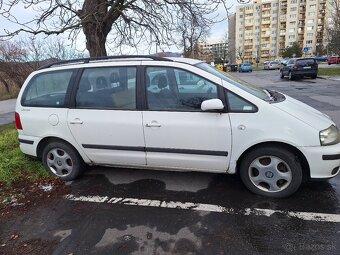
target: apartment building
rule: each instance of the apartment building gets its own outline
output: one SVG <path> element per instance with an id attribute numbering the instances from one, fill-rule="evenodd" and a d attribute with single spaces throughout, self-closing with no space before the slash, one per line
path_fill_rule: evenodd
<path id="1" fill-rule="evenodd" d="M 254 0 L 252 4 L 240 5 L 236 7 L 235 45 L 236 51 L 236 56 L 239 61 L 254 61 L 257 59 L 261 62 L 272 59 L 279 58 L 286 47 L 291 46 L 294 42 L 298 42 L 302 48 L 308 48 L 306 56 L 316 55 L 319 48 L 324 45 L 325 39 L 325 24 L 328 17 L 328 13 L 327 9 L 330 4 L 331 0 Z"/>
<path id="2" fill-rule="evenodd" d="M 204 61 L 208 62 L 219 61 L 224 61 L 229 60 L 228 55 L 228 43 L 222 40 L 211 40 L 213 41 L 201 42 L 198 44 L 199 48 L 199 58 Z"/>

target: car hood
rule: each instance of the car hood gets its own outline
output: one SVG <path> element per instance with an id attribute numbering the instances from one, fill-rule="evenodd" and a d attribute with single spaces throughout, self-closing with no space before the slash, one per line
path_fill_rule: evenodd
<path id="1" fill-rule="evenodd" d="M 327 128 L 332 125 L 336 125 L 335 124 L 330 118 L 330 117 L 323 113 L 311 107 L 304 103 L 286 95 L 284 95 L 287 99 L 279 103 L 272 104 L 272 105 L 302 121 L 312 127 L 320 131 Z"/>

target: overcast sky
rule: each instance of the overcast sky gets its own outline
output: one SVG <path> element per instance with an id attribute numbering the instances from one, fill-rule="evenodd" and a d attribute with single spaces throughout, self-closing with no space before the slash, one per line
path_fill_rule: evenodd
<path id="1" fill-rule="evenodd" d="M 228 22 L 225 20 L 215 24 L 211 29 L 210 34 L 208 40 L 218 40 L 224 38 L 227 32 Z M 31 20 L 34 16 L 34 12 L 30 9 L 25 9 L 23 5 L 19 5 L 13 10 L 15 15 L 15 16 L 20 18 L 20 20 Z M 4 34 L 4 30 L 13 31 L 18 28 L 16 25 L 9 22 L 0 15 L 0 34 Z M 226 18 L 226 12 L 223 6 L 221 5 L 218 11 L 218 19 L 221 20 Z M 85 49 L 84 37 L 80 36 L 76 45 L 78 49 Z M 227 0 L 227 6 L 232 7 L 230 12 L 235 12 L 235 7 L 237 4 L 237 0 Z M 122 52 L 128 54 L 132 54 L 136 53 L 141 54 L 146 54 L 150 52 L 144 52 L 141 46 L 140 50 L 141 52 L 135 52 L 135 50 L 125 49 L 129 52 Z M 175 51 L 180 51 L 180 49 L 176 49 L 176 47 L 167 48 L 161 46 L 161 50 L 168 51 L 168 50 Z M 23 33 L 19 35 L 19 38 L 24 38 L 29 35 Z"/>

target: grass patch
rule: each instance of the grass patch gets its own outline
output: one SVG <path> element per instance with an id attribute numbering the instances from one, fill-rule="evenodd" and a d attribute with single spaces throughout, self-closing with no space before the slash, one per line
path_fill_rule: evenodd
<path id="1" fill-rule="evenodd" d="M 319 68 L 318 71 L 318 75 L 325 76 L 340 76 L 340 68 Z"/>
<path id="2" fill-rule="evenodd" d="M 40 161 L 33 159 L 23 154 L 19 149 L 18 134 L 13 123 L 6 125 L 0 126 L 0 186 L 3 185 L 9 187 L 17 181 L 21 180 L 34 181 L 42 177 L 47 177 L 48 175 Z"/>

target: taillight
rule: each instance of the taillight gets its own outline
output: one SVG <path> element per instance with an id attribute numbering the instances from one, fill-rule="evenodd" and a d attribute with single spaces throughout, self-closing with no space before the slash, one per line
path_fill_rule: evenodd
<path id="1" fill-rule="evenodd" d="M 20 116 L 16 111 L 15 113 L 15 119 L 16 127 L 18 130 L 22 130 L 23 129 L 22 126 L 20 118 Z"/>

